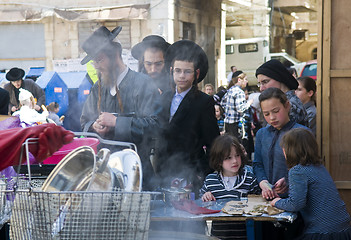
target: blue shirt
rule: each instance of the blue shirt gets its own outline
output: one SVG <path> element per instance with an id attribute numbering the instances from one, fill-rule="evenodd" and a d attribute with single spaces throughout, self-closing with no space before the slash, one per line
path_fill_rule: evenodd
<path id="1" fill-rule="evenodd" d="M 278 130 L 273 127 L 269 125 L 265 128 L 261 128 L 257 133 L 256 137 L 254 157 L 253 165 L 253 169 L 259 183 L 263 180 L 268 180 L 268 182 L 274 185 L 279 179 L 285 177 L 286 181 L 288 181 L 288 170 L 285 158 L 282 149 L 279 144 L 282 137 L 286 132 L 294 128 L 302 128 L 309 129 L 302 125 L 296 123 L 290 120 L 281 130 Z"/>
<path id="2" fill-rule="evenodd" d="M 305 234 L 312 233 L 329 233 L 340 232 L 350 228 L 350 217 L 346 209 L 345 203 L 341 199 L 331 176 L 323 165 L 317 166 L 312 165 L 304 166 L 299 164 L 290 169 L 289 174 L 289 198 L 278 200 L 275 205 L 278 208 L 288 211 L 300 211 L 304 221 L 305 227 Z"/>
<path id="3" fill-rule="evenodd" d="M 171 119 L 172 119 L 180 104 L 184 98 L 186 94 L 190 91 L 191 87 L 189 89 L 180 93 L 178 93 L 177 89 L 176 92 L 174 96 L 173 97 L 170 110 L 170 117 L 169 121 L 171 121 Z"/>

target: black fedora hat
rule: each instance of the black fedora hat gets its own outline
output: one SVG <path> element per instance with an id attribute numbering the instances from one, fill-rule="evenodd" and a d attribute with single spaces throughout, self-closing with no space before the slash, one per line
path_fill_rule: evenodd
<path id="1" fill-rule="evenodd" d="M 182 61 L 184 60 L 185 61 L 196 62 L 195 70 L 200 68 L 200 74 L 197 83 L 201 82 L 205 77 L 208 71 L 208 59 L 206 54 L 201 47 L 194 42 L 189 40 L 180 40 L 171 45 L 168 49 L 166 53 L 165 60 L 165 66 L 168 72 L 170 69 L 171 65 L 174 60 L 174 59 Z"/>
<path id="2" fill-rule="evenodd" d="M 87 54 L 87 56 L 83 58 L 81 62 L 82 66 L 88 62 L 98 55 L 100 51 L 110 44 L 115 37 L 119 34 L 122 29 L 121 25 L 117 27 L 111 31 L 110 31 L 104 26 L 103 26 L 99 28 L 83 43 L 82 48 Z"/>
<path id="3" fill-rule="evenodd" d="M 165 53 L 170 45 L 168 42 L 166 42 L 164 38 L 160 36 L 156 35 L 150 35 L 146 37 L 141 42 L 137 44 L 132 48 L 131 53 L 134 58 L 139 60 L 143 55 L 145 50 L 148 48 L 152 47 L 160 49 Z"/>
<path id="4" fill-rule="evenodd" d="M 23 79 L 24 75 L 25 75 L 25 71 L 22 69 L 15 67 L 13 68 L 11 68 L 10 71 L 8 71 L 6 75 L 6 79 L 9 81 L 15 81 Z"/>

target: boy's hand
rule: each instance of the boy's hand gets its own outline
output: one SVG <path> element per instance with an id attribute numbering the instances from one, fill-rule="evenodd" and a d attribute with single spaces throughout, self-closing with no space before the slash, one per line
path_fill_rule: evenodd
<path id="1" fill-rule="evenodd" d="M 273 189 L 273 186 L 266 180 L 262 180 L 259 184 L 259 185 L 262 190 L 262 197 L 266 199 L 272 199 L 279 196 L 277 194 Z"/>
<path id="2" fill-rule="evenodd" d="M 206 202 L 209 201 L 216 201 L 216 200 L 212 193 L 210 192 L 206 192 L 202 197 L 202 201 Z"/>
<path id="3" fill-rule="evenodd" d="M 275 192 L 279 194 L 283 194 L 283 193 L 287 192 L 288 188 L 288 186 L 285 180 L 285 178 L 282 178 L 280 179 L 275 183 L 274 188 Z"/>

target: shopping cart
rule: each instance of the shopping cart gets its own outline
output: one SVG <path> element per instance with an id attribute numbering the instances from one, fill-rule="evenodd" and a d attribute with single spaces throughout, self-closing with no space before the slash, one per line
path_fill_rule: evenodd
<path id="1" fill-rule="evenodd" d="M 102 239 L 106 240 L 113 239 L 148 239 L 148 235 L 150 220 L 150 202 L 152 197 L 160 193 L 150 192 L 131 192 L 119 191 L 101 192 L 71 191 L 49 192 L 42 191 L 39 186 L 34 186 L 31 178 L 30 165 L 28 164 L 27 188 L 23 189 L 19 188 L 17 182 L 13 190 L 6 190 L 0 189 L 0 194 L 12 196 L 11 206 L 12 212 L 10 220 L 10 240 L 19 240 L 41 239 L 49 240 Z M 27 154 L 27 159 L 29 159 L 28 152 L 28 145 L 34 143 L 38 139 L 27 139 L 23 146 L 21 153 L 21 160 L 23 154 Z M 125 147 L 129 144 L 121 144 Z"/>

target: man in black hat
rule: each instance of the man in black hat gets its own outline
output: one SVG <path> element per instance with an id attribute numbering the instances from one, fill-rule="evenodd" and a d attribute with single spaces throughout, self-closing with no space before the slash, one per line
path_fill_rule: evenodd
<path id="1" fill-rule="evenodd" d="M 8 91 L 10 96 L 9 110 L 9 114 L 11 114 L 16 111 L 19 110 L 19 89 L 22 88 L 27 90 L 32 93 L 37 102 L 34 108 L 37 111 L 41 111 L 41 106 L 46 104 L 45 103 L 45 93 L 42 88 L 33 81 L 34 80 L 28 79 L 23 79 L 25 72 L 24 70 L 16 67 L 13 67 L 6 75 L 6 79 L 11 82 L 6 84 L 5 83 L 4 89 Z"/>
<path id="2" fill-rule="evenodd" d="M 148 75 L 153 79 L 161 94 L 166 91 L 170 89 L 171 85 L 170 84 L 169 76 L 165 70 L 164 57 L 167 50 L 170 44 L 164 40 L 161 36 L 154 35 L 150 35 L 145 37 L 142 41 L 134 46 L 131 51 L 133 57 L 139 61 L 139 71 L 144 73 Z"/>
<path id="3" fill-rule="evenodd" d="M 170 76 L 175 84 L 175 90 L 167 92 L 162 95 L 165 105 L 164 112 L 166 121 L 163 126 L 164 147 L 161 152 L 160 156 L 163 157 L 160 161 L 159 173 L 163 180 L 163 185 L 170 186 L 173 178 L 183 178 L 194 185 L 194 190 L 197 194 L 205 176 L 210 170 L 207 156 L 213 141 L 219 134 L 219 131 L 215 114 L 214 101 L 212 97 L 197 89 L 197 84 L 203 80 L 207 73 L 208 69 L 208 60 L 206 55 L 202 48 L 192 41 L 186 40 L 182 40 L 173 44 L 168 48 L 165 59 L 166 61 L 166 69 L 170 71 Z"/>
<path id="4" fill-rule="evenodd" d="M 292 120 L 303 125 L 308 126 L 307 113 L 302 103 L 299 98 L 295 95 L 295 91 L 298 86 L 298 82 L 280 61 L 273 59 L 261 65 L 256 71 L 256 75 L 258 82 L 258 86 L 260 89 L 260 91 L 264 91 L 265 89 L 273 87 L 278 88 L 286 94 L 291 106 L 289 116 L 290 114 L 290 120 Z"/>
<path id="5" fill-rule="evenodd" d="M 112 40 L 121 32 L 121 27 L 116 28 L 111 32 L 104 26 L 98 29 L 83 43 L 82 48 L 88 55 L 80 62 L 84 64 L 91 60 L 97 71 L 99 80 L 94 84 L 84 105 L 81 117 L 81 126 L 84 131 L 91 131 L 97 133 L 106 139 L 135 143 L 138 148 L 138 153 L 141 158 L 143 166 L 144 186 L 149 187 L 145 185 L 150 180 L 152 172 L 152 168 L 148 157 L 150 149 L 148 143 L 159 123 L 158 115 L 161 111 L 160 100 L 160 95 L 156 87 L 147 75 L 133 71 L 124 64 L 121 56 L 122 50 L 121 44 Z"/>

